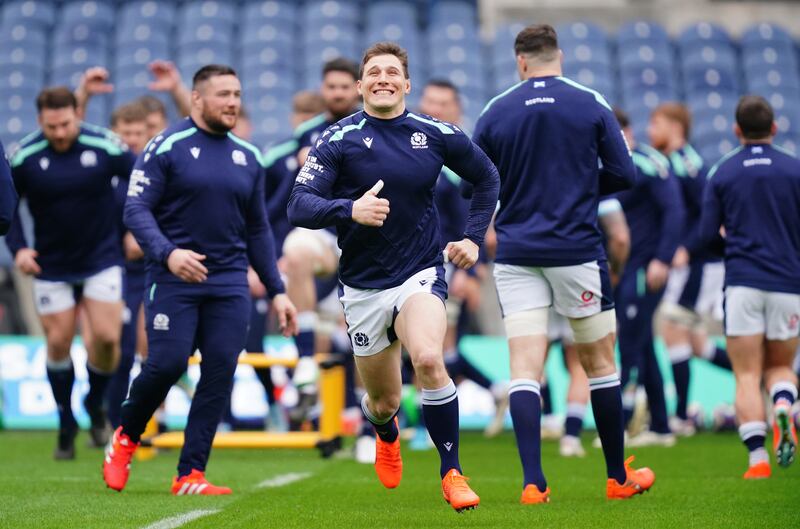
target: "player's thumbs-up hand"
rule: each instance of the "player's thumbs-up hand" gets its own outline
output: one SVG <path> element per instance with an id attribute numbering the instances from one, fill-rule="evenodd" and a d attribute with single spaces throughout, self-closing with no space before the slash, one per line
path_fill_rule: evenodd
<path id="1" fill-rule="evenodd" d="M 351 218 L 357 223 L 362 225 L 378 227 L 382 226 L 390 211 L 389 205 L 389 201 L 383 198 L 378 198 L 377 196 L 384 186 L 384 182 L 380 179 L 371 189 L 364 193 L 364 195 L 353 203 Z"/>

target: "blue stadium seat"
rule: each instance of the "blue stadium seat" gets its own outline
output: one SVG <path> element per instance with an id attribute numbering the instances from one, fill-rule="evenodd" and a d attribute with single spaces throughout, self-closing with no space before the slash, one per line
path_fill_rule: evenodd
<path id="1" fill-rule="evenodd" d="M 797 69 L 798 64 L 794 46 L 784 42 L 766 43 L 759 41 L 753 45 L 742 50 L 742 64 L 745 71 L 758 65 L 765 64 Z"/>
<path id="2" fill-rule="evenodd" d="M 27 44 L 42 45 L 47 45 L 49 36 L 44 30 L 37 29 L 34 27 L 28 27 L 21 23 L 18 23 L 9 25 L 3 24 L 0 27 L 0 44 L 7 46 L 18 44 L 29 45 Z"/>
<path id="3" fill-rule="evenodd" d="M 88 64 L 63 64 L 52 69 L 50 73 L 50 85 L 63 85 L 74 89 L 79 83 L 81 77 L 87 68 L 91 66 L 105 66 L 105 64 L 97 63 L 92 63 Z"/>
<path id="4" fill-rule="evenodd" d="M 302 10 L 301 15 L 302 24 L 307 28 L 314 28 L 326 23 L 331 23 L 355 25 L 359 22 L 360 18 L 359 7 L 355 2 L 348 0 L 325 0 L 309 2 Z"/>
<path id="5" fill-rule="evenodd" d="M 358 32 L 355 26 L 340 25 L 332 23 L 326 23 L 311 30 L 303 33 L 303 42 L 306 43 L 306 49 L 308 50 L 309 46 L 340 46 L 347 49 L 360 47 Z"/>
<path id="6" fill-rule="evenodd" d="M 434 3 L 430 10 L 430 18 L 431 25 L 442 23 L 455 23 L 468 24 L 474 27 L 477 23 L 477 15 L 475 5 L 471 3 L 462 1 L 453 1 L 443 0 Z"/>
<path id="7" fill-rule="evenodd" d="M 555 27 L 558 35 L 559 44 L 563 46 L 567 44 L 584 43 L 591 45 L 608 46 L 608 37 L 605 31 L 599 26 L 590 22 L 571 22 L 573 23 L 560 24 Z"/>
<path id="8" fill-rule="evenodd" d="M 734 112 L 709 109 L 706 109 L 692 113 L 692 127 L 691 132 L 693 140 L 706 138 L 716 136 L 726 136 L 731 134 L 735 120 Z"/>
<path id="9" fill-rule="evenodd" d="M 365 45 L 380 41 L 392 41 L 398 43 L 405 48 L 410 53 L 419 51 L 420 47 L 421 34 L 416 25 L 395 23 L 386 24 L 368 25 L 366 29 L 366 38 Z"/>
<path id="10" fill-rule="evenodd" d="M 633 44 L 623 47 L 618 50 L 618 54 L 619 64 L 621 68 L 633 67 L 640 68 L 648 65 L 657 64 L 662 64 L 671 68 L 674 62 L 674 53 L 668 42 L 652 42 L 641 44 Z"/>
<path id="11" fill-rule="evenodd" d="M 15 140 L 19 140 L 27 134 L 36 129 L 38 126 L 35 113 L 32 108 L 30 112 L 12 113 L 4 113 L 0 114 L 0 134 L 4 139 L 4 144 L 8 146 Z M 10 148 L 7 150 L 10 152 Z"/>
<path id="12" fill-rule="evenodd" d="M 727 136 L 723 138 L 712 138 L 702 143 L 696 143 L 695 146 L 707 165 L 712 166 L 716 164 L 720 159 L 736 147 L 739 144 Z"/>
<path id="13" fill-rule="evenodd" d="M 664 27 L 660 24 L 655 22 L 643 20 L 638 20 L 626 23 L 621 26 L 617 34 L 617 42 L 620 50 L 626 47 L 633 46 L 638 46 L 642 44 L 669 43 L 669 37 Z"/>
<path id="14" fill-rule="evenodd" d="M 397 24 L 403 26 L 417 26 L 417 12 L 413 5 L 408 2 L 389 0 L 383 1 L 372 2 L 367 6 L 366 15 L 366 26 L 383 26 L 391 24 Z"/>
<path id="15" fill-rule="evenodd" d="M 755 91 L 772 90 L 786 88 L 800 88 L 800 73 L 794 68 L 787 68 L 776 65 L 762 64 L 751 68 L 746 72 L 747 86 L 750 91 Z"/>
<path id="16" fill-rule="evenodd" d="M 243 47 L 267 45 L 294 45 L 296 32 L 294 26 L 277 21 L 262 20 L 255 22 L 248 22 L 242 27 L 239 39 Z"/>
<path id="17" fill-rule="evenodd" d="M 231 65 L 233 61 L 233 54 L 230 47 L 217 45 L 205 45 L 197 48 L 194 44 L 178 50 L 177 61 L 178 67 L 184 79 L 191 79 L 194 73 L 202 66 L 213 63 Z"/>
<path id="18" fill-rule="evenodd" d="M 115 92 L 140 91 L 146 91 L 150 82 L 154 79 L 145 66 L 134 64 L 129 64 L 118 68 L 112 72 L 112 80 L 115 86 Z"/>
<path id="19" fill-rule="evenodd" d="M 298 19 L 298 9 L 295 2 L 284 0 L 279 1 L 273 0 L 266 1 L 247 1 L 243 8 L 242 15 L 242 19 L 246 22 L 250 21 L 259 23 L 268 21 L 295 26 Z"/>
<path id="20" fill-rule="evenodd" d="M 45 69 L 40 65 L 35 65 L 26 63 L 4 66 L 0 66 L 0 90 L 5 89 L 10 89 L 25 90 L 31 93 L 35 93 L 40 90 L 45 80 Z"/>
<path id="21" fill-rule="evenodd" d="M 783 134 L 800 135 L 800 103 L 789 105 L 780 110 L 775 112 L 775 122 L 777 126 L 779 134 Z"/>
<path id="22" fill-rule="evenodd" d="M 171 58 L 170 48 L 166 44 L 154 42 L 147 44 L 143 43 L 134 45 L 117 47 L 114 64 L 117 70 L 131 66 L 135 66 L 143 68 L 151 62 L 155 60 L 167 60 Z"/>
<path id="23" fill-rule="evenodd" d="M 581 63 L 575 63 L 571 64 L 565 63 L 563 70 L 564 76 L 574 80 L 581 84 L 597 90 L 602 87 L 605 92 L 609 92 L 609 88 L 613 86 L 613 76 L 610 69 L 601 65 L 589 63 L 585 64 Z"/>
<path id="24" fill-rule="evenodd" d="M 252 89 L 243 92 L 243 103 L 248 110 L 253 115 L 261 115 L 277 113 L 282 113 L 285 108 L 290 108 L 291 99 L 293 95 L 293 91 Z"/>
<path id="25" fill-rule="evenodd" d="M 222 20 L 204 20 L 196 24 L 188 25 L 181 28 L 178 33 L 177 45 L 180 47 L 191 45 L 212 45 L 216 46 L 225 45 L 229 45 L 233 40 L 233 26 L 228 21 Z"/>
<path id="26" fill-rule="evenodd" d="M 296 68 L 296 48 L 290 42 L 277 42 L 261 45 L 249 45 L 242 48 L 242 67 L 244 71 L 261 68 L 291 67 L 292 69 Z"/>
<path id="27" fill-rule="evenodd" d="M 252 113 L 252 119 L 254 131 L 254 138 L 257 137 L 259 142 L 268 143 L 274 139 L 285 138 L 290 130 L 289 119 L 289 114 L 290 104 L 285 107 L 286 112 L 256 113 Z"/>
<path id="28" fill-rule="evenodd" d="M 441 24 L 432 24 L 427 28 L 428 39 L 432 46 L 444 45 L 451 43 L 455 43 L 470 46 L 479 46 L 480 42 L 476 26 L 470 25 L 454 21 Z"/>
<path id="29" fill-rule="evenodd" d="M 460 65 L 467 63 L 483 63 L 483 59 L 480 48 L 476 46 L 463 46 L 459 44 L 452 44 L 448 46 L 436 47 L 429 49 L 431 64 L 434 69 L 441 66 Z"/>
<path id="30" fill-rule="evenodd" d="M 76 66 L 84 69 L 93 66 L 107 66 L 108 62 L 108 55 L 107 50 L 101 48 L 78 45 L 76 46 L 61 46 L 55 50 L 52 60 L 52 67 L 55 69 L 68 66 Z"/>
<path id="31" fill-rule="evenodd" d="M 486 94 L 486 86 L 484 72 L 483 68 L 479 65 L 474 63 L 467 63 L 457 66 L 441 67 L 436 69 L 436 76 L 448 79 L 462 91 L 473 90 Z"/>
<path id="32" fill-rule="evenodd" d="M 514 43 L 517 35 L 521 30 L 525 28 L 527 24 L 520 22 L 498 25 L 495 31 L 494 41 L 492 47 L 492 55 L 495 61 L 508 59 L 510 57 L 513 61 L 514 55 Z"/>
<path id="33" fill-rule="evenodd" d="M 774 139 L 774 143 L 786 150 L 792 153 L 796 156 L 800 155 L 800 135 L 780 135 Z"/>
<path id="34" fill-rule="evenodd" d="M 117 28 L 115 35 L 115 40 L 117 48 L 121 51 L 127 46 L 136 45 L 147 45 L 153 43 L 168 45 L 171 39 L 171 31 L 165 29 L 160 25 L 152 23 L 148 21 L 139 21 L 141 22 L 129 23 Z"/>
<path id="35" fill-rule="evenodd" d="M 30 113 L 34 111 L 34 102 L 32 98 L 32 94 L 26 89 L 4 88 L 0 90 L 0 108 L 4 112 L 11 114 Z"/>
<path id="36" fill-rule="evenodd" d="M 572 62 L 601 64 L 607 66 L 611 64 L 611 55 L 606 45 L 598 43 L 593 44 L 587 43 L 579 43 L 575 45 L 562 45 L 561 48 L 564 54 L 564 63 Z"/>
<path id="37" fill-rule="evenodd" d="M 96 30 L 89 24 L 83 22 L 73 25 L 57 24 L 53 39 L 54 49 L 67 45 L 82 45 L 100 48 L 107 48 L 110 41 L 109 32 L 105 31 Z"/>
<path id="38" fill-rule="evenodd" d="M 673 69 L 667 65 L 655 63 L 640 67 L 629 67 L 621 70 L 620 74 L 622 85 L 629 88 L 663 86 L 675 87 L 675 73 Z"/>
<path id="39" fill-rule="evenodd" d="M 124 26 L 144 24 L 151 26 L 159 27 L 166 32 L 170 31 L 176 18 L 176 12 L 175 5 L 170 2 L 159 2 L 148 0 L 146 1 L 125 2 L 120 4 L 120 10 L 117 19 L 118 25 Z"/>
<path id="40" fill-rule="evenodd" d="M 800 100 L 800 88 L 787 88 L 765 90 L 755 91 L 755 93 L 767 99 L 775 111 L 779 111 L 786 107 L 791 105 Z"/>
<path id="41" fill-rule="evenodd" d="M 492 78 L 494 82 L 489 91 L 489 95 L 493 97 L 520 82 L 519 76 L 515 69 L 507 71 L 502 71 L 502 72 L 495 70 L 495 74 Z"/>
<path id="42" fill-rule="evenodd" d="M 111 99 L 107 96 L 103 96 L 99 97 L 93 97 L 87 107 L 84 116 L 84 121 L 88 123 L 105 127 L 110 125 L 110 112 L 108 102 Z"/>
<path id="43" fill-rule="evenodd" d="M 712 67 L 734 71 L 738 68 L 738 58 L 733 48 L 713 45 L 705 45 L 705 46 L 694 48 L 682 55 L 681 64 L 684 69 L 702 69 L 708 67 Z"/>
<path id="44" fill-rule="evenodd" d="M 683 50 L 704 45 L 712 44 L 716 44 L 729 47 L 734 44 L 728 32 L 722 27 L 716 24 L 705 22 L 699 22 L 688 27 L 681 32 L 677 40 L 678 46 Z"/>
<path id="45" fill-rule="evenodd" d="M 244 93 L 251 91 L 273 91 L 281 93 L 290 92 L 296 90 L 296 84 L 294 76 L 288 70 L 274 69 L 264 69 L 260 70 L 247 70 L 242 73 L 242 84 Z"/>
<path id="46" fill-rule="evenodd" d="M 633 91 L 626 91 L 623 87 L 623 99 L 625 108 L 629 111 L 634 111 L 631 109 L 642 108 L 652 109 L 665 102 L 677 100 L 676 93 L 668 87 L 654 87 L 647 89 L 640 89 Z"/>
<path id="47" fill-rule="evenodd" d="M 348 58 L 354 61 L 360 59 L 361 49 L 353 43 L 345 44 L 340 42 L 334 43 L 327 43 L 310 41 L 305 43 L 307 46 L 304 54 L 303 63 L 305 67 L 311 69 L 314 76 L 318 77 L 318 73 L 324 63 L 338 57 L 343 57 Z"/>
<path id="48" fill-rule="evenodd" d="M 699 68 L 695 70 L 688 70 L 684 71 L 684 86 L 688 94 L 695 93 L 705 93 L 711 90 L 716 90 L 722 92 L 727 92 L 735 94 L 739 92 L 739 79 L 735 73 L 725 69 L 709 67 L 710 68 Z"/>
<path id="49" fill-rule="evenodd" d="M 3 24 L 8 26 L 20 24 L 32 29 L 36 28 L 41 31 L 45 31 L 50 29 L 54 23 L 56 18 L 56 7 L 54 2 L 46 1 L 40 1 L 24 0 L 22 1 L 6 2 L 0 11 L 0 20 L 2 20 Z"/>
<path id="50" fill-rule="evenodd" d="M 44 68 L 46 65 L 46 47 L 45 43 L 39 42 L 24 43 L 12 42 L 5 42 L 0 39 L 0 66 L 6 65 L 25 64 L 34 64 Z"/>
<path id="51" fill-rule="evenodd" d="M 65 3 L 58 15 L 59 24 L 68 26 L 73 26 L 79 24 L 88 24 L 93 31 L 107 32 L 113 26 L 115 19 L 113 6 L 107 3 L 90 0 L 80 0 Z"/>
<path id="52" fill-rule="evenodd" d="M 178 14 L 178 24 L 182 26 L 192 26 L 210 22 L 221 23 L 226 23 L 231 26 L 238 20 L 238 14 L 235 2 L 228 2 L 209 0 L 196 0 L 184 3 Z"/>
<path id="53" fill-rule="evenodd" d="M 792 43 L 793 41 L 791 36 L 787 30 L 777 25 L 764 22 L 750 27 L 742 33 L 741 41 L 742 47 L 748 47 L 751 43 L 759 41 Z"/>
<path id="54" fill-rule="evenodd" d="M 694 94 L 688 94 L 687 103 L 692 112 L 699 112 L 706 109 L 710 109 L 733 115 L 734 110 L 738 101 L 738 95 L 724 92 L 715 91 L 711 91 Z"/>

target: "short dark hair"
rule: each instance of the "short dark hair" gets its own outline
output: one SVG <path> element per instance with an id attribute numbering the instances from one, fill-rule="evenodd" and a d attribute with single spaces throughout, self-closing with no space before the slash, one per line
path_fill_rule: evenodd
<path id="1" fill-rule="evenodd" d="M 514 49 L 516 55 L 527 55 L 536 56 L 546 61 L 554 60 L 559 48 L 557 34 L 554 28 L 547 24 L 538 24 L 529 26 L 520 31 L 515 40 Z"/>
<path id="2" fill-rule="evenodd" d="M 141 103 L 135 101 L 117 107 L 112 113 L 110 123 L 113 128 L 120 122 L 130 123 L 135 122 L 146 122 L 147 115 L 149 114 L 145 108 Z"/>
<path id="3" fill-rule="evenodd" d="M 624 129 L 630 126 L 630 120 L 628 115 L 622 109 L 618 107 L 614 107 L 613 111 L 616 119 L 620 126 L 620 128 Z"/>
<path id="4" fill-rule="evenodd" d="M 363 77 L 364 72 L 364 68 L 368 61 L 377 56 L 384 55 L 392 55 L 398 58 L 402 65 L 405 77 L 409 79 L 408 62 L 408 55 L 405 49 L 393 42 L 384 41 L 374 44 L 367 49 L 364 54 L 361 63 L 358 74 L 359 79 Z"/>
<path id="5" fill-rule="evenodd" d="M 439 88 L 448 89 L 452 91 L 456 96 L 460 96 L 460 91 L 458 87 L 451 81 L 447 79 L 439 78 L 435 78 L 430 80 L 426 83 L 424 89 L 430 86 Z"/>
<path id="6" fill-rule="evenodd" d="M 341 57 L 330 60 L 325 63 L 322 70 L 322 79 L 330 72 L 342 72 L 351 75 L 354 81 L 358 80 L 358 67 L 355 62 L 345 58 Z"/>
<path id="7" fill-rule="evenodd" d="M 155 96 L 149 95 L 145 95 L 138 98 L 138 99 L 134 101 L 142 106 L 148 115 L 155 113 L 159 113 L 165 118 L 167 118 L 167 109 L 163 102 Z"/>
<path id="8" fill-rule="evenodd" d="M 657 106 L 651 115 L 662 115 L 669 120 L 677 123 L 682 127 L 684 137 L 688 138 L 690 134 L 692 121 L 690 112 L 687 106 L 678 102 L 667 102 Z"/>
<path id="9" fill-rule="evenodd" d="M 36 98 L 36 104 L 39 114 L 45 109 L 77 108 L 77 101 L 73 92 L 68 88 L 64 86 L 43 89 Z"/>
<path id="10" fill-rule="evenodd" d="M 736 122 L 741 130 L 742 134 L 745 139 L 754 140 L 763 139 L 772 136 L 772 128 L 774 121 L 774 112 L 767 100 L 760 96 L 754 95 L 746 95 L 741 97 L 738 103 L 735 114 Z"/>
<path id="11" fill-rule="evenodd" d="M 202 67 L 193 75 L 193 89 L 196 89 L 199 84 L 213 77 L 228 75 L 237 76 L 236 72 L 231 66 L 216 64 L 210 64 Z"/>

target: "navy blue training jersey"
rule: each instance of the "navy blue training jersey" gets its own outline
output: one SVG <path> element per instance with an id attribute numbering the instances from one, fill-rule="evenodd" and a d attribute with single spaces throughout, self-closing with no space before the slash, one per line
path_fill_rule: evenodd
<path id="1" fill-rule="evenodd" d="M 341 283 L 355 288 L 384 289 L 400 285 L 416 272 L 442 263 L 441 244 L 434 194 L 437 178 L 445 164 L 475 186 L 466 228 L 459 239 L 467 237 L 480 246 L 495 207 L 499 182 L 495 167 L 458 127 L 424 115 L 407 112 L 393 119 L 383 120 L 359 111 L 325 130 L 316 143 L 296 180 L 288 207 L 289 220 L 295 225 L 313 229 L 335 225 L 338 233 L 338 243 L 342 251 L 339 270 Z M 391 211 L 382 227 L 367 227 L 352 221 L 352 204 L 374 185 L 379 179 L 385 183 L 378 197 L 389 199 Z"/>
<path id="2" fill-rule="evenodd" d="M 168 128 L 150 142 L 138 159 L 131 175 L 124 215 L 125 223 L 146 253 L 149 282 L 174 283 L 183 281 L 168 270 L 166 264 L 169 254 L 177 248 L 188 249 L 207 256 L 203 264 L 208 270 L 207 284 L 245 285 L 248 261 L 255 270 L 271 296 L 284 291 L 275 261 L 274 242 L 264 206 L 264 170 L 261 155 L 257 148 L 232 134 L 214 134 L 201 129 L 189 117 Z"/>
<path id="3" fill-rule="evenodd" d="M 26 198 L 34 223 L 34 248 L 38 253 L 37 262 L 41 268 L 40 279 L 59 281 L 72 281 L 86 278 L 108 267 L 122 264 L 123 260 L 119 234 L 119 222 L 112 181 L 114 177 L 130 173 L 135 157 L 110 131 L 95 126 L 81 125 L 78 138 L 66 152 L 60 153 L 53 150 L 40 131 L 23 139 L 21 146 L 11 158 L 12 175 L 20 196 Z M 17 216 L 5 241 L 13 254 L 28 245 Z"/>
<path id="4" fill-rule="evenodd" d="M 5 235 L 8 231 L 16 209 L 18 201 L 18 195 L 14 186 L 9 164 L 6 158 L 2 143 L 0 143 L 0 236 Z"/>
<path id="5" fill-rule="evenodd" d="M 283 243 L 292 227 L 288 220 L 286 209 L 289 197 L 299 168 L 297 157 L 299 147 L 297 140 L 291 139 L 268 148 L 264 155 L 265 175 L 266 210 L 275 241 L 277 255 L 281 254 Z"/>
<path id="6" fill-rule="evenodd" d="M 749 144 L 736 149 L 721 159 L 709 172 L 704 194 L 702 217 L 699 235 L 702 242 L 712 242 L 718 235 L 720 225 L 725 227 L 724 251 L 726 275 L 725 280 L 726 286 L 744 286 L 768 291 L 800 294 L 800 191 L 800 160 L 781 148 L 765 144 Z"/>
<path id="7" fill-rule="evenodd" d="M 294 138 L 298 144 L 298 150 L 313 147 L 316 142 L 323 132 L 329 127 L 336 123 L 335 121 L 329 120 L 326 113 L 321 113 L 302 123 L 294 130 Z"/>
<path id="8" fill-rule="evenodd" d="M 497 262 L 525 266 L 564 266 L 605 259 L 602 233 L 597 224 L 599 196 L 626 189 L 634 183 L 636 174 L 623 134 L 609 105 L 600 94 L 564 77 L 540 77 L 523 81 L 491 100 L 483 111 L 476 125 L 474 140 L 497 166 L 501 178 L 500 203 L 495 222 L 497 237 Z"/>
<path id="9" fill-rule="evenodd" d="M 632 157 L 639 176 L 634 187 L 617 195 L 623 208 L 630 231 L 631 245 L 628 263 L 636 267 L 645 266 L 654 258 L 669 265 L 684 233 L 685 213 L 680 188 L 675 176 L 671 173 L 669 161 L 657 151 L 638 147 L 633 150 Z"/>
<path id="10" fill-rule="evenodd" d="M 442 250 L 450 242 L 462 240 L 469 212 L 469 201 L 462 196 L 461 189 L 461 178 L 447 167 L 443 167 L 436 183 L 435 192 L 435 203 L 439 218 L 439 226 Z"/>

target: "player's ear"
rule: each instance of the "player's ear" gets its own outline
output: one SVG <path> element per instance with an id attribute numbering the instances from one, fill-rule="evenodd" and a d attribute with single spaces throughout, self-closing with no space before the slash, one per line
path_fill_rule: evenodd
<path id="1" fill-rule="evenodd" d="M 363 97 L 362 84 L 361 80 L 360 79 L 356 81 L 356 85 L 357 91 L 359 96 Z"/>
<path id="2" fill-rule="evenodd" d="M 739 125 L 735 122 L 733 126 L 733 131 L 736 137 L 742 141 L 744 140 L 743 134 L 741 129 Z"/>
<path id="3" fill-rule="evenodd" d="M 408 77 L 405 81 L 405 86 L 404 90 L 405 94 L 410 94 L 411 90 L 411 81 Z"/>
<path id="4" fill-rule="evenodd" d="M 564 59 L 564 55 L 563 50 L 560 49 L 558 50 L 559 64 L 563 66 Z"/>
<path id="5" fill-rule="evenodd" d="M 524 81 L 527 77 L 527 62 L 523 55 L 517 55 L 517 67 L 520 78 Z"/>
<path id="6" fill-rule="evenodd" d="M 778 128 L 776 122 L 773 121 L 770 131 L 770 136 L 772 137 L 776 136 L 778 132 Z"/>

